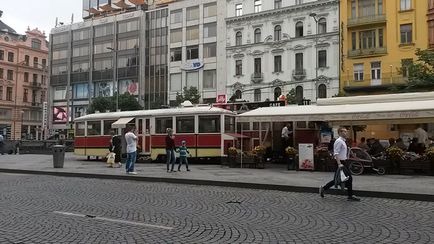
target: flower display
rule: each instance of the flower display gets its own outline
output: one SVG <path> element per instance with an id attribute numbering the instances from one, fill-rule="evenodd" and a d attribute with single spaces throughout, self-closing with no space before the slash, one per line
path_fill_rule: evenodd
<path id="1" fill-rule="evenodd" d="M 265 152 L 265 147 L 258 145 L 260 146 L 256 146 L 253 150 L 254 154 L 259 155 L 263 155 Z"/>
<path id="2" fill-rule="evenodd" d="M 295 156 L 297 154 L 297 150 L 294 148 L 290 146 L 288 146 L 285 150 L 286 154 L 288 154 L 290 156 Z"/>
<path id="3" fill-rule="evenodd" d="M 385 152 L 386 152 L 387 157 L 391 158 L 389 159 L 393 159 L 397 160 L 402 158 L 404 154 L 404 151 L 397 147 L 393 146 L 388 148 L 387 148 Z"/>
<path id="4" fill-rule="evenodd" d="M 236 155 L 237 153 L 237 149 L 234 147 L 229 147 L 228 150 L 228 154 L 231 155 Z"/>
<path id="5" fill-rule="evenodd" d="M 431 148 L 427 148 L 425 151 L 425 156 L 430 159 L 433 160 L 434 160 L 434 147 L 429 147 Z"/>

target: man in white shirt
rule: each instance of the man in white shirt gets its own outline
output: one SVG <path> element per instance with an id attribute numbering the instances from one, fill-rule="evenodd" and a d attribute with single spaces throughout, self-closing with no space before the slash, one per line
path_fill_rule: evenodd
<path id="1" fill-rule="evenodd" d="M 343 168 L 342 169 L 347 177 L 348 175 L 348 180 L 345 181 L 345 186 L 347 187 L 348 199 L 350 201 L 360 201 L 360 199 L 353 195 L 352 184 L 352 177 L 350 172 L 348 169 L 347 161 L 348 157 L 348 148 L 346 142 L 348 130 L 342 126 L 338 130 L 339 138 L 335 141 L 334 146 L 334 158 L 335 158 L 339 168 Z M 320 195 L 323 199 L 325 191 L 329 189 L 331 186 L 335 185 L 335 180 L 336 176 L 323 187 L 321 186 L 319 190 Z M 340 171 L 336 171 L 336 173 Z"/>
<path id="2" fill-rule="evenodd" d="M 134 165 L 136 160 L 137 152 L 137 137 L 134 132 L 135 128 L 132 126 L 127 129 L 127 133 L 125 135 L 125 139 L 127 144 L 126 153 L 127 151 L 126 171 L 127 174 L 131 174 L 135 175 L 137 174 L 134 170 Z"/>
<path id="3" fill-rule="evenodd" d="M 289 123 L 283 127 L 283 128 L 281 132 L 281 139 L 282 143 L 283 153 L 285 153 L 285 149 L 289 146 L 289 142 L 290 140 L 289 136 L 292 132 L 290 128 L 291 128 Z"/>
<path id="4" fill-rule="evenodd" d="M 4 151 L 4 138 L 2 134 L 0 134 L 0 152 L 2 156 L 4 154 L 3 149 Z"/>

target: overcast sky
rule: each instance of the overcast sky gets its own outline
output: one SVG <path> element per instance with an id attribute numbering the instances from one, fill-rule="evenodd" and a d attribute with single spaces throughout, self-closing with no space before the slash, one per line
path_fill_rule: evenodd
<path id="1" fill-rule="evenodd" d="M 20 34 L 24 34 L 28 26 L 32 29 L 37 28 L 46 32 L 47 38 L 50 31 L 55 25 L 56 16 L 60 22 L 64 22 L 66 24 L 71 24 L 71 15 L 74 14 L 74 22 L 82 22 L 82 0 L 4 0 L 0 0 L 0 8 L 3 12 L 1 20 L 15 30 Z"/>

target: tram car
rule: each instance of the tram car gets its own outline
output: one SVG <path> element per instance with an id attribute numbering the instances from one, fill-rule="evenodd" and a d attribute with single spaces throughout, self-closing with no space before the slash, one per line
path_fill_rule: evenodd
<path id="1" fill-rule="evenodd" d="M 123 143 L 123 153 L 125 153 L 125 129 L 129 126 L 135 126 L 138 138 L 138 152 L 139 156 L 161 161 L 165 159 L 165 139 L 167 135 L 166 128 L 172 128 L 175 136 L 175 145 L 179 147 L 184 139 L 194 161 L 206 159 L 220 159 L 226 155 L 227 147 L 234 144 L 236 137 L 234 133 L 235 127 L 235 113 L 225 109 L 206 106 L 197 106 L 195 107 L 189 107 L 134 111 L 112 112 L 90 114 L 74 119 L 75 133 L 75 147 L 74 151 L 75 155 L 91 157 L 104 157 L 108 154 L 108 150 L 113 133 L 121 136 Z"/>

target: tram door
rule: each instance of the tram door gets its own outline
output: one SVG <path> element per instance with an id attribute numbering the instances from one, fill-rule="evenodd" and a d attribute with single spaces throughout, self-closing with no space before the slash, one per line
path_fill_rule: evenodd
<path id="1" fill-rule="evenodd" d="M 142 143 L 143 153 L 148 154 L 152 153 L 151 152 L 151 142 L 150 125 L 150 118 L 147 118 L 143 119 L 143 129 L 144 127 L 143 134 L 143 139 Z"/>

